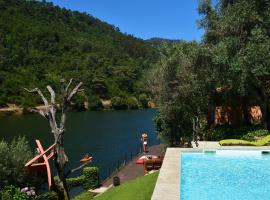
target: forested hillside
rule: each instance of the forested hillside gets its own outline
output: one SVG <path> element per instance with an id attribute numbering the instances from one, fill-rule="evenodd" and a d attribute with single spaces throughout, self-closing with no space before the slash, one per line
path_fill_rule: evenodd
<path id="1" fill-rule="evenodd" d="M 34 105 L 39 103 L 39 99 L 35 99 L 24 91 L 23 87 L 31 88 L 36 87 L 45 88 L 46 84 L 51 84 L 56 90 L 59 85 L 59 80 L 62 78 L 68 79 L 72 77 L 83 82 L 85 91 L 83 96 L 81 96 L 81 102 L 86 99 L 90 102 L 90 107 L 97 107 L 99 99 L 112 99 L 118 108 L 125 107 L 126 102 L 132 104 L 136 104 L 140 99 L 143 103 L 147 97 L 144 93 L 143 81 L 141 79 L 144 73 L 156 60 L 158 55 L 156 50 L 143 40 L 121 33 L 118 28 L 101 21 L 87 14 L 60 8 L 50 3 L 20 0 L 0 0 L 0 107 L 4 107 L 8 103 L 12 103 L 24 106 Z"/>

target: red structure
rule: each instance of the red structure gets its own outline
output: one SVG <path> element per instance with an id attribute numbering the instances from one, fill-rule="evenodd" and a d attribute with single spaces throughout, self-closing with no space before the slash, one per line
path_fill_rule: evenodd
<path id="1" fill-rule="evenodd" d="M 51 189 L 52 185 L 52 176 L 50 167 L 49 163 L 49 159 L 53 157 L 55 154 L 56 153 L 54 147 L 57 145 L 55 144 L 51 145 L 49 148 L 44 151 L 44 150 L 39 140 L 36 140 L 37 148 L 38 155 L 37 155 L 32 159 L 25 164 L 25 168 L 26 167 L 31 171 L 39 172 L 44 175 L 47 175 L 49 189 Z M 50 153 L 47 155 L 45 154 Z"/>

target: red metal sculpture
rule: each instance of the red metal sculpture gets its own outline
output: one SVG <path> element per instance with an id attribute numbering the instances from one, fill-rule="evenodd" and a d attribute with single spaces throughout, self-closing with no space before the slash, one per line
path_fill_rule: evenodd
<path id="1" fill-rule="evenodd" d="M 25 168 L 26 167 L 31 171 L 36 171 L 41 173 L 45 175 L 46 173 L 48 181 L 48 186 L 50 190 L 52 186 L 52 176 L 49 161 L 50 157 L 51 159 L 55 154 L 56 152 L 54 148 L 57 145 L 55 144 L 51 145 L 49 148 L 44 151 L 44 150 L 39 140 L 36 140 L 37 148 L 38 155 L 37 155 L 32 159 L 25 164 Z M 45 154 L 50 153 L 47 155 Z"/>

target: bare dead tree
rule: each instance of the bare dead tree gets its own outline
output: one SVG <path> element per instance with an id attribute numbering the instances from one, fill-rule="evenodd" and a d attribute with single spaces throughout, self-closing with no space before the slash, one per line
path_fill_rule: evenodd
<path id="1" fill-rule="evenodd" d="M 80 87 L 82 86 L 82 82 L 78 83 L 71 91 L 70 88 L 73 82 L 73 79 L 70 79 L 69 83 L 65 85 L 65 81 L 63 78 L 61 81 L 61 93 L 62 97 L 61 110 L 61 116 L 59 120 L 56 119 L 57 105 L 55 99 L 55 92 L 49 84 L 46 89 L 50 92 L 50 103 L 47 99 L 43 94 L 39 88 L 36 88 L 31 90 L 24 88 L 28 92 L 37 94 L 41 97 L 44 104 L 44 109 L 32 109 L 33 112 L 37 112 L 48 120 L 51 130 L 54 137 L 55 144 L 57 144 L 55 147 L 54 163 L 57 173 L 58 181 L 55 188 L 56 191 L 59 195 L 60 199 L 65 199 L 63 200 L 69 199 L 68 186 L 67 188 L 66 178 L 69 174 L 80 169 L 88 163 L 85 163 L 78 167 L 65 173 L 65 167 L 68 161 L 68 158 L 64 150 L 64 138 L 66 119 L 66 115 L 68 108 L 71 104 L 73 97 L 80 91 L 81 91 Z"/>

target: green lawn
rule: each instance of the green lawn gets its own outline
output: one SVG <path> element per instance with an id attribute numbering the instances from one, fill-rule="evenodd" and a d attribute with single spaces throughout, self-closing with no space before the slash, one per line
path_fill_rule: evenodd
<path id="1" fill-rule="evenodd" d="M 245 146 L 265 146 L 269 144 L 270 140 L 270 135 L 267 136 L 260 140 L 255 142 L 252 142 L 244 140 L 230 139 L 226 140 L 222 140 L 218 143 L 222 146 L 239 146 L 237 145 L 242 146 L 240 145 Z"/>
<path id="2" fill-rule="evenodd" d="M 153 192 L 158 175 L 158 173 L 157 172 L 152 174 L 135 179 L 117 187 L 112 188 L 95 199 L 98 200 L 150 200 Z"/>
<path id="3" fill-rule="evenodd" d="M 140 177 L 134 180 L 124 183 L 124 184 L 117 187 L 114 187 L 110 189 L 101 195 L 93 199 L 96 200 L 150 200 L 153 192 L 158 175 L 158 171 L 154 173 L 146 176 Z M 87 200 L 92 198 L 88 195 L 89 194 L 84 193 L 75 198 L 74 200 Z"/>

